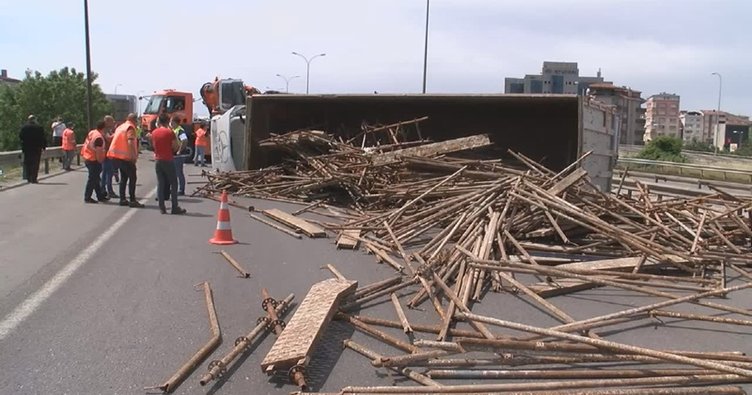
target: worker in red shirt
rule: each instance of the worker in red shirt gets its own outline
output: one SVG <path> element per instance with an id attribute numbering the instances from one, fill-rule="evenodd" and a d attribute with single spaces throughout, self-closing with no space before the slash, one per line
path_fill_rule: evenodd
<path id="1" fill-rule="evenodd" d="M 169 187 L 171 202 L 171 214 L 185 214 L 186 210 L 178 206 L 178 182 L 174 160 L 174 153 L 178 151 L 181 145 L 172 129 L 169 129 L 169 116 L 163 113 L 159 115 L 157 124 L 158 128 L 151 132 L 152 145 L 155 156 L 155 169 L 158 183 L 157 194 L 159 209 L 162 214 L 166 214 L 165 197 L 166 191 Z"/>

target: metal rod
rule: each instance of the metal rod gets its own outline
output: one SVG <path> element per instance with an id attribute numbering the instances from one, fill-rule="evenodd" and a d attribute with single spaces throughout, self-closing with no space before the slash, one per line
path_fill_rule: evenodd
<path id="1" fill-rule="evenodd" d="M 238 262 L 224 250 L 220 250 L 219 252 L 227 261 L 229 263 L 241 274 L 241 277 L 245 278 L 249 278 L 251 274 L 244 270 Z"/>
<path id="2" fill-rule="evenodd" d="M 595 379 L 630 378 L 672 376 L 717 374 L 713 370 L 697 369 L 605 369 L 601 370 L 593 369 L 556 369 L 534 370 L 511 370 L 507 369 L 485 370 L 465 370 L 453 369 L 451 370 L 430 370 L 426 372 L 427 376 L 433 379 L 537 379 Z"/>
<path id="3" fill-rule="evenodd" d="M 379 340 L 396 348 L 409 353 L 413 353 L 419 350 L 416 346 L 398 339 L 382 331 L 368 325 L 356 318 L 345 314 L 339 314 L 337 317 L 348 322 L 356 328 L 369 335 Z"/>
<path id="4" fill-rule="evenodd" d="M 221 344 L 222 340 L 221 331 L 216 314 L 211 287 L 207 281 L 201 284 L 203 288 L 206 302 L 212 336 L 207 343 L 203 346 L 171 377 L 161 386 L 153 387 L 148 389 L 159 389 L 166 393 L 172 392 L 199 364 Z"/>
<path id="5" fill-rule="evenodd" d="M 458 316 L 471 321 L 478 321 L 507 328 L 549 336 L 591 345 L 620 352 L 650 356 L 668 361 L 691 365 L 723 372 L 731 373 L 749 378 L 752 378 L 752 370 L 735 367 L 721 363 L 692 358 L 666 352 L 598 339 L 589 338 L 549 329 L 536 327 L 479 315 L 470 313 L 458 313 Z"/>
<path id="6" fill-rule="evenodd" d="M 623 379 L 578 380 L 524 383 L 476 384 L 446 386 L 442 387 L 392 386 L 357 387 L 353 386 L 346 387 L 341 390 L 340 394 L 385 394 L 456 393 L 480 393 L 508 391 L 523 391 L 546 390 L 555 390 L 585 388 L 625 387 L 636 386 L 678 384 L 683 385 L 729 383 L 747 383 L 752 381 L 748 378 L 728 374 L 724 375 L 679 376 Z M 638 394 L 645 394 L 646 390 L 642 389 Z M 588 392 L 577 391 L 577 395 Z"/>
<path id="7" fill-rule="evenodd" d="M 236 340 L 235 345 L 232 350 L 220 359 L 211 363 L 208 368 L 209 372 L 200 379 L 200 385 L 204 386 L 213 380 L 221 376 L 226 370 L 230 363 L 240 355 L 248 350 L 248 348 L 257 337 L 266 331 L 271 329 L 272 320 L 268 314 L 258 321 L 258 323 L 246 336 L 240 337 Z M 286 313 L 289 306 L 294 298 L 294 294 L 290 293 L 283 301 L 278 303 L 274 309 L 277 315 Z"/>
<path id="8" fill-rule="evenodd" d="M 391 370 L 398 372 L 422 385 L 438 387 L 442 385 L 429 378 L 406 367 L 390 367 Z M 343 343 L 345 347 L 349 348 L 366 357 L 372 360 L 380 359 L 382 356 L 371 350 L 347 338 Z"/>
<path id="9" fill-rule="evenodd" d="M 404 333 L 408 334 L 414 332 L 410 325 L 409 321 L 408 321 L 404 311 L 401 306 L 398 298 L 395 293 L 391 293 L 390 296 L 392 302 L 395 308 L 398 317 L 402 325 Z"/>

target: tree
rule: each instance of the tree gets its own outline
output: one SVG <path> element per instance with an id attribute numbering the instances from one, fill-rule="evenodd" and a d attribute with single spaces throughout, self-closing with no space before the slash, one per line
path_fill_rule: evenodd
<path id="1" fill-rule="evenodd" d="M 82 142 L 89 129 L 86 120 L 86 79 L 84 73 L 77 72 L 74 68 L 65 67 L 58 71 L 52 71 L 46 77 L 37 71 L 27 71 L 24 80 L 15 87 L 0 87 L 0 151 L 20 149 L 17 133 L 29 114 L 34 114 L 42 126 L 47 130 L 55 117 L 61 116 L 66 123 L 74 123 L 77 141 Z M 92 119 L 96 120 L 111 112 L 111 105 L 106 99 L 99 86 L 93 83 L 92 88 Z M 51 140 L 51 131 L 48 130 L 49 137 Z M 94 74 L 93 80 L 97 79 Z"/>
<path id="2" fill-rule="evenodd" d="M 668 136 L 660 136 L 650 141 L 637 155 L 637 158 L 663 161 L 680 162 L 686 162 L 686 158 L 681 153 L 683 143 L 681 139 Z"/>
<path id="3" fill-rule="evenodd" d="M 698 139 L 692 139 L 692 141 L 684 144 L 683 149 L 689 151 L 710 152 L 714 152 L 714 148 L 712 144 L 705 143 L 697 140 Z"/>

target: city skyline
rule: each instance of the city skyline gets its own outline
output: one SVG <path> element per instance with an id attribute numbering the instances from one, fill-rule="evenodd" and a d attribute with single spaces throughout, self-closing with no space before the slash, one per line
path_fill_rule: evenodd
<path id="1" fill-rule="evenodd" d="M 202 83 L 217 77 L 240 78 L 260 89 L 284 89 L 284 82 L 276 74 L 305 75 L 305 62 L 291 54 L 292 50 L 308 55 L 328 53 L 311 64 L 311 93 L 415 93 L 421 91 L 425 2 L 375 1 L 348 2 L 342 1 L 268 3 L 225 1 L 210 9 L 193 0 L 153 2 L 133 0 L 128 9 L 151 11 L 135 14 L 133 23 L 124 23 L 119 6 L 90 2 L 92 49 L 92 66 L 104 91 L 142 95 L 166 87 L 197 92 Z M 505 77 L 521 76 L 539 70 L 543 61 L 578 62 L 581 75 L 595 75 L 599 69 L 606 80 L 641 91 L 645 98 L 664 91 L 682 96 L 682 110 L 716 109 L 718 96 L 718 80 L 711 72 L 723 74 L 722 110 L 737 114 L 752 114 L 752 83 L 745 77 L 751 58 L 743 23 L 752 6 L 745 1 L 725 0 L 714 3 L 695 1 L 610 1 L 607 8 L 595 0 L 540 1 L 434 0 L 431 5 L 427 93 L 503 93 Z M 0 51 L 15 54 L 0 62 L 0 67 L 9 70 L 9 77 L 21 78 L 27 68 L 44 73 L 67 66 L 84 71 L 83 5 L 41 0 L 22 2 L 0 0 L 0 35 L 14 39 L 0 42 Z M 290 81 L 290 92 L 305 92 L 304 77 Z M 155 28 L 156 15 L 170 16 L 162 29 Z M 38 22 L 38 28 L 22 30 L 30 20 Z M 647 18 L 647 13 L 672 17 Z"/>

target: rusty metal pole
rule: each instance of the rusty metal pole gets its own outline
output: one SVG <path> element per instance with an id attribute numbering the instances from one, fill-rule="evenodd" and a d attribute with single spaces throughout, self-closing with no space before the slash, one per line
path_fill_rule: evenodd
<path id="1" fill-rule="evenodd" d="M 457 313 L 460 317 L 470 321 L 479 321 L 498 326 L 562 339 L 569 340 L 619 352 L 649 356 L 673 362 L 691 365 L 723 372 L 730 373 L 748 378 L 752 378 L 752 370 L 730 366 L 726 364 L 688 357 L 661 351 L 603 340 L 584 337 L 567 333 L 498 319 L 479 315 L 471 313 Z"/>
<path id="2" fill-rule="evenodd" d="M 205 358 L 219 346 L 222 340 L 220 327 L 217 318 L 211 288 L 208 282 L 202 283 L 206 301 L 212 335 L 209 341 L 194 354 L 189 361 L 184 364 L 179 370 L 162 385 L 146 389 L 158 389 L 166 393 L 172 392 Z"/>
<path id="3" fill-rule="evenodd" d="M 228 264 L 229 263 L 240 273 L 241 277 L 246 278 L 250 278 L 250 273 L 246 271 L 242 267 L 236 260 L 225 251 L 223 250 L 222 250 L 218 252 L 227 260 Z"/>
<path id="4" fill-rule="evenodd" d="M 219 360 L 212 361 L 209 365 L 209 372 L 200 378 L 200 385 L 204 386 L 213 380 L 221 376 L 225 372 L 228 365 L 239 355 L 246 351 L 255 338 L 267 330 L 271 329 L 272 320 L 268 314 L 258 319 L 257 325 L 245 336 L 236 339 L 234 348 L 227 354 Z M 294 298 L 294 294 L 290 294 L 282 301 L 276 304 L 274 310 L 277 315 L 284 314 L 287 310 Z"/>
<path id="5" fill-rule="evenodd" d="M 390 369 L 399 373 L 425 386 L 440 386 L 442 385 L 425 376 L 405 367 L 393 367 L 388 369 Z M 344 347 L 349 348 L 366 357 L 372 360 L 380 359 L 382 356 L 371 350 L 351 340 L 348 339 L 343 342 Z"/>

